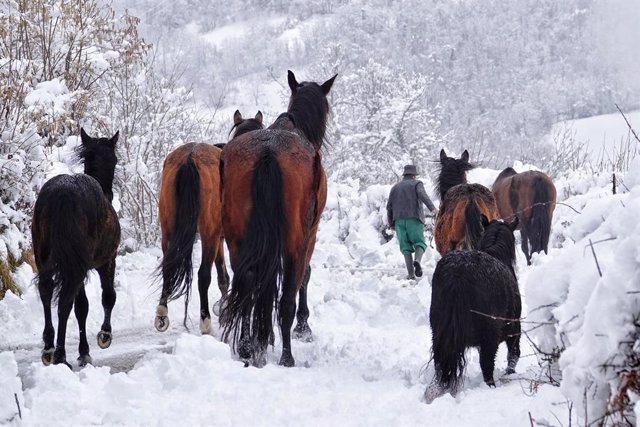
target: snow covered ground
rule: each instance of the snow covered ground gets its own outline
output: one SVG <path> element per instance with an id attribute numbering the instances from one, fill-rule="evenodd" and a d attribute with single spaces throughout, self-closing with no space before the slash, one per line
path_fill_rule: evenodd
<path id="1" fill-rule="evenodd" d="M 597 368 L 604 361 L 622 362 L 618 341 L 631 335 L 630 320 L 639 311 L 640 243 L 636 218 L 640 200 L 640 160 L 636 160 L 623 180 L 622 194 L 611 195 L 610 175 L 568 171 L 556 184 L 560 201 L 553 220 L 550 255 L 536 255 L 530 268 L 518 248 L 518 273 L 526 320 L 551 323 L 529 333 L 542 350 L 566 349 L 558 363 L 563 375 L 561 387 L 550 385 L 528 338 L 521 339 L 522 355 L 515 375 L 505 376 L 506 350 L 502 344 L 496 362 L 497 389 L 490 389 L 483 383 L 476 351 L 470 349 L 464 390 L 454 398 L 447 394 L 428 405 L 423 402 L 423 392 L 434 373 L 429 363 L 431 341 L 429 324 L 430 278 L 438 258 L 433 247 L 425 253 L 423 279 L 408 282 L 395 238 L 386 243 L 381 235 L 389 186 L 373 186 L 361 192 L 357 181 L 330 182 L 328 199 L 312 263 L 313 271 L 309 288 L 310 324 L 315 337 L 312 343 L 293 342 L 296 368 L 279 367 L 280 346 L 278 337 L 265 368 L 244 368 L 221 338 L 215 320 L 212 336 L 199 335 L 197 297 L 189 308 L 188 331 L 182 325 L 182 300 L 170 304 L 171 327 L 164 335 L 153 330 L 153 320 L 159 292 L 151 276 L 162 254 L 157 247 L 119 256 L 116 281 L 118 298 L 113 315 L 114 340 L 110 348 L 102 350 L 90 339 L 94 365 L 70 370 L 63 366 L 43 367 L 40 361 L 42 310 L 29 267 L 24 266 L 14 274 L 23 292 L 21 299 L 10 293 L 0 303 L 0 425 L 300 425 L 442 425 L 453 426 L 488 425 L 569 425 L 570 420 L 583 424 L 585 412 L 591 421 L 601 416 L 609 392 L 617 387 L 617 372 Z M 98 333 L 102 318 L 98 277 L 93 272 L 86 285 L 90 308 L 87 328 L 91 337 Z M 77 326 L 72 315 L 67 334 L 67 355 L 72 362 L 77 354 Z M 470 172 L 469 180 L 490 186 L 499 170 L 479 169 Z M 603 276 L 599 277 L 587 240 L 602 241 L 595 246 Z M 220 297 L 215 284 L 209 291 L 211 303 Z M 589 390 L 587 408 L 582 407 L 585 390 Z M 520 171 L 533 167 L 517 163 L 514 167 Z M 427 189 L 432 185 L 429 176 L 423 176 Z M 197 269 L 200 248 L 195 248 Z"/>
<path id="2" fill-rule="evenodd" d="M 395 239 L 383 244 L 375 229 L 382 219 L 388 186 L 378 186 L 359 194 L 356 182 L 331 185 L 329 201 L 318 239 L 309 291 L 310 321 L 315 340 L 311 343 L 294 342 L 295 368 L 289 369 L 278 366 L 280 346 L 277 341 L 265 369 L 246 368 L 233 356 L 228 345 L 220 342 L 217 327 L 211 336 L 198 335 L 198 303 L 190 304 L 190 332 L 182 328 L 182 301 L 170 304 L 171 328 L 165 335 L 154 331 L 152 323 L 158 295 L 150 277 L 161 253 L 155 248 L 119 257 L 117 279 L 118 299 L 113 319 L 114 341 L 110 348 L 102 351 L 90 340 L 95 366 L 72 370 L 62 366 L 43 367 L 40 361 L 42 317 L 38 294 L 30 283 L 31 273 L 26 266 L 16 274 L 24 292 L 21 299 L 10 294 L 0 303 L 1 379 L 11 381 L 0 396 L 0 420 L 17 425 L 17 407 L 11 393 L 16 393 L 21 405 L 23 424 L 83 425 L 92 424 L 157 425 L 290 425 L 304 423 L 312 425 L 418 425 L 530 425 L 529 414 L 538 421 L 568 420 L 567 401 L 559 388 L 538 382 L 538 361 L 526 340 L 522 339 L 523 355 L 515 375 L 504 377 L 506 350 L 502 346 L 498 355 L 496 371 L 500 386 L 491 390 L 483 383 L 476 352 L 470 351 L 465 390 L 455 398 L 447 395 L 426 406 L 421 397 L 434 372 L 429 363 L 431 342 L 428 321 L 431 275 L 436 262 L 435 250 L 428 251 L 425 258 L 425 275 L 418 283 L 405 280 L 403 264 Z M 86 289 L 90 303 L 88 329 L 92 335 L 98 332 L 102 317 L 98 276 L 92 273 Z M 77 345 L 76 320 L 70 320 L 67 349 L 70 362 L 75 357 Z M 518 254 L 521 287 L 529 275 L 522 254 Z M 475 173 L 479 179 L 491 179 L 498 171 L 480 170 Z M 212 302 L 220 296 L 215 286 L 209 290 Z"/>

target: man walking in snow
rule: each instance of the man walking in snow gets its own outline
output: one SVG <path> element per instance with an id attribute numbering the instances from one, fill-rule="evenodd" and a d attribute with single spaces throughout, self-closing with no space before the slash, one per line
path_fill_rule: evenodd
<path id="1" fill-rule="evenodd" d="M 405 165 L 403 173 L 403 179 L 391 189 L 387 206 L 387 214 L 389 226 L 396 231 L 396 235 L 400 245 L 400 249 L 403 254 L 408 273 L 408 279 L 414 279 L 422 276 L 421 259 L 427 247 L 424 238 L 424 223 L 425 219 L 422 204 L 426 206 L 432 214 L 437 214 L 437 209 L 427 195 L 422 182 L 416 179 L 417 170 L 415 165 Z M 411 256 L 415 251 L 415 259 Z"/>

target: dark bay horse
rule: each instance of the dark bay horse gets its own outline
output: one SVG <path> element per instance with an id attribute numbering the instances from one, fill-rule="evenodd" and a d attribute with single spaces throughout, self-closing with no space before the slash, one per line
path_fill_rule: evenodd
<path id="1" fill-rule="evenodd" d="M 479 184 L 467 184 L 466 172 L 476 167 L 469 163 L 469 153 L 465 150 L 460 159 L 448 157 L 443 149 L 440 153 L 440 161 L 441 167 L 437 182 L 437 189 L 440 199 L 440 206 L 436 221 L 434 235 L 437 250 L 442 256 L 453 249 L 475 249 L 478 244 L 470 239 L 470 235 L 478 234 L 468 228 L 476 225 L 465 220 L 465 208 L 474 202 L 482 213 L 490 220 L 497 219 L 499 215 L 494 196 L 489 189 Z"/>
<path id="2" fill-rule="evenodd" d="M 520 332 L 521 298 L 514 269 L 515 257 L 515 242 L 513 234 L 518 222 L 517 218 L 511 223 L 506 223 L 501 220 L 488 221 L 476 208 L 473 217 L 485 228 L 479 244 L 479 250 L 450 251 L 439 260 L 433 275 L 430 320 L 432 331 L 432 349 L 435 368 L 435 378 L 425 392 L 427 404 L 448 391 L 455 395 L 461 384 L 466 363 L 465 350 L 469 347 L 478 347 L 480 357 L 480 365 L 485 383 L 491 387 L 495 387 L 493 375 L 496 353 L 500 342 L 505 341 L 508 349 L 508 363 L 507 374 L 514 373 L 520 354 Z"/>
<path id="3" fill-rule="evenodd" d="M 265 353 L 269 342 L 273 340 L 273 311 L 275 307 L 282 336 L 282 354 L 279 364 L 293 367 L 295 362 L 291 352 L 291 329 L 296 311 L 296 294 L 301 295 L 295 332 L 310 340 L 310 330 L 307 323 L 309 312 L 306 300 L 306 285 L 309 279 L 309 262 L 312 254 L 321 213 L 325 206 L 327 190 L 321 154 L 329 109 L 327 97 L 336 76 L 321 84 L 313 82 L 298 82 L 293 73 L 288 71 L 288 82 L 291 92 L 288 111 L 282 114 L 268 129 L 249 133 L 233 139 L 225 148 L 222 155 L 221 174 L 223 178 L 223 224 L 234 274 L 229 297 L 220 317 L 221 325 L 224 329 L 223 340 L 231 338 L 241 360 L 262 367 L 266 361 Z"/>
<path id="4" fill-rule="evenodd" d="M 503 170 L 496 179 L 492 187 L 492 191 L 495 197 L 501 219 L 510 220 L 516 217 L 519 219 L 519 228 L 521 235 L 521 247 L 527 259 L 527 264 L 531 266 L 531 254 L 543 251 L 547 253 L 552 220 L 555 207 L 557 194 L 556 189 L 550 177 L 542 172 L 536 171 L 527 171 L 520 173 L 509 167 Z"/>
<path id="5" fill-rule="evenodd" d="M 212 265 L 215 261 L 218 284 L 222 299 L 228 294 L 229 278 L 225 265 L 221 216 L 221 187 L 219 171 L 219 164 L 221 149 L 210 144 L 198 143 L 190 143 L 179 147 L 169 154 L 164 162 L 159 202 L 159 216 L 162 234 L 163 259 L 159 268 L 163 281 L 162 291 L 159 304 L 156 309 L 155 328 L 161 332 L 166 331 L 169 325 L 167 302 L 185 295 L 185 323 L 187 306 L 189 301 L 192 278 L 192 252 L 196 237 L 196 232 L 200 233 L 202 244 L 202 259 L 198 274 L 198 287 L 200 299 L 200 329 L 202 334 L 209 334 L 211 327 L 211 317 L 208 305 L 208 291 L 211 280 Z M 262 128 L 262 113 L 258 113 L 255 119 L 243 119 L 240 112 L 236 110 L 234 117 L 235 136 Z"/>
<path id="6" fill-rule="evenodd" d="M 41 359 L 45 365 L 63 363 L 70 367 L 66 360 L 65 342 L 67 321 L 73 306 L 79 326 L 79 365 L 83 366 L 92 362 L 86 335 L 86 320 L 88 313 L 88 304 L 84 284 L 88 271 L 93 268 L 97 269 L 101 281 L 104 321 L 97 337 L 98 347 L 105 348 L 110 346 L 112 338 L 111 313 L 116 301 L 114 282 L 116 252 L 120 241 L 120 227 L 117 215 L 111 203 L 113 197 L 112 186 L 117 159 L 115 151 L 119 133 L 110 138 L 91 138 L 81 128 L 81 144 L 76 150 L 76 154 L 84 163 L 84 174 L 58 175 L 47 181 L 40 191 L 35 204 L 32 225 L 32 240 L 36 264 L 38 269 L 37 284 L 44 310 L 45 324 L 43 334 L 44 348 Z M 54 293 L 58 301 L 58 333 L 55 348 L 53 343 L 55 332 L 52 322 L 51 305 Z"/>

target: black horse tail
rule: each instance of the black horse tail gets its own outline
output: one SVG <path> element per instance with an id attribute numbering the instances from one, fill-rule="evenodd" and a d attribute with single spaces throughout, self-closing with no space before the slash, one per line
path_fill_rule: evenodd
<path id="1" fill-rule="evenodd" d="M 467 204 L 465 208 L 465 237 L 464 241 L 465 249 L 470 250 L 478 248 L 484 229 L 482 225 L 481 213 L 475 201 L 472 201 Z"/>
<path id="2" fill-rule="evenodd" d="M 284 232 L 286 217 L 283 206 L 283 183 L 282 172 L 275 156 L 269 149 L 265 147 L 256 163 L 251 186 L 253 207 L 242 242 L 239 246 L 234 264 L 234 274 L 227 303 L 221 315 L 221 323 L 224 328 L 223 338 L 226 342 L 231 332 L 236 343 L 242 318 L 251 319 L 250 334 L 251 344 L 257 352 L 266 349 L 273 332 L 273 312 L 276 308 L 279 289 L 283 274 Z"/>
<path id="3" fill-rule="evenodd" d="M 534 197 L 531 218 L 528 225 L 528 233 L 531 244 L 531 253 L 537 252 L 538 253 L 542 251 L 547 252 L 551 226 L 551 219 L 549 213 L 550 193 L 545 181 L 540 177 L 535 177 L 533 186 Z"/>
<path id="4" fill-rule="evenodd" d="M 91 265 L 91 258 L 87 241 L 87 232 L 81 227 L 76 206 L 78 202 L 71 198 L 69 194 L 63 194 L 49 198 L 46 209 L 41 211 L 47 217 L 40 219 L 46 222 L 49 230 L 48 243 L 48 257 L 38 274 L 39 278 L 52 278 L 59 305 L 62 306 L 72 304 L 81 286 L 84 286 L 84 282 Z"/>
<path id="5" fill-rule="evenodd" d="M 439 273 L 437 267 L 434 273 L 433 290 L 430 318 L 433 335 L 433 357 L 435 364 L 435 378 L 438 384 L 445 390 L 449 390 L 455 393 L 462 380 L 466 363 L 465 350 L 468 343 L 467 333 L 473 326 L 473 321 L 467 296 L 465 292 L 465 286 L 464 281 L 442 278 L 438 280 Z"/>
<path id="6" fill-rule="evenodd" d="M 166 290 L 166 296 L 169 302 L 185 295 L 185 311 L 189 300 L 193 273 L 192 254 L 196 236 L 200 207 L 200 175 L 193 160 L 190 156 L 187 161 L 180 167 L 176 175 L 175 184 L 175 203 L 176 207 L 174 228 L 166 252 L 163 257 L 160 267 L 163 277 L 163 285 Z"/>

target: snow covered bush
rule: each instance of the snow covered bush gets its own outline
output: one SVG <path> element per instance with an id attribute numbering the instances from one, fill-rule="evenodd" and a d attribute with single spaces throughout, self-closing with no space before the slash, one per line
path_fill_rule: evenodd
<path id="1" fill-rule="evenodd" d="M 640 226 L 637 220 L 637 213 L 640 209 L 640 184 L 636 177 L 640 164 L 637 158 L 626 181 L 630 191 L 613 196 L 609 179 L 605 174 L 590 180 L 578 176 L 573 187 L 579 187 L 582 181 L 593 184 L 593 188 L 578 189 L 581 194 L 572 195 L 563 202 L 582 212 L 578 213 L 568 209 L 557 209 L 554 221 L 557 234 L 560 229 L 562 249 L 551 248 L 551 256 L 538 258 L 528 278 L 525 289 L 526 300 L 529 308 L 528 321 L 540 323 L 531 333 L 544 353 L 560 355 L 558 362 L 562 372 L 561 391 L 578 405 L 577 415 L 581 423 L 610 425 L 618 423 L 633 423 L 636 418 L 632 405 L 637 403 L 640 390 L 637 378 L 639 373 L 640 263 Z"/>
<path id="2" fill-rule="evenodd" d="M 126 245 L 135 248 L 139 245 L 156 243 L 158 235 L 156 196 L 163 159 L 171 148 L 188 140 L 206 141 L 217 128 L 211 125 L 211 117 L 196 112 L 197 107 L 189 103 L 192 92 L 176 84 L 176 77 L 162 78 L 155 72 L 151 47 L 137 33 L 138 19 L 126 13 L 118 17 L 108 5 L 94 0 L 0 0 L 0 136 L 0 268 L 1 273 L 0 297 L 7 288 L 13 288 L 12 272 L 23 261 L 29 259 L 31 210 L 38 190 L 45 180 L 58 173 L 80 170 L 73 164 L 72 150 L 81 125 L 95 135 L 110 135 L 120 129 L 118 183 L 115 204 L 119 209 Z M 60 161 L 70 166 L 59 167 Z"/>

